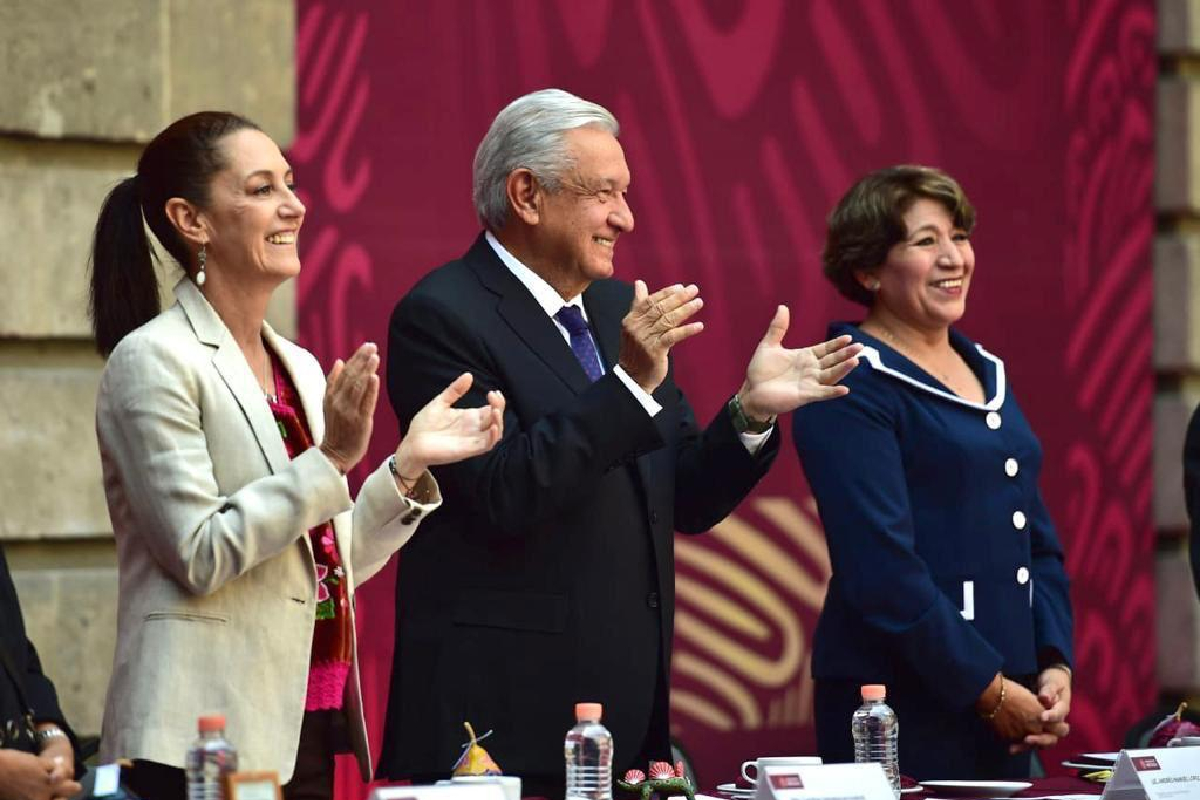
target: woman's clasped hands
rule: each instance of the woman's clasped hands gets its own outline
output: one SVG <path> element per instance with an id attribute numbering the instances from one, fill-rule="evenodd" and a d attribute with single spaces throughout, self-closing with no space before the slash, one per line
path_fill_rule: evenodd
<path id="1" fill-rule="evenodd" d="M 1071 689 L 1071 675 L 1067 668 L 1056 666 L 1044 670 L 1038 677 L 1038 693 L 1034 693 L 1021 684 L 1006 678 L 999 673 L 977 701 L 976 708 L 1001 738 L 1010 742 L 1009 751 L 1015 753 L 1034 747 L 1051 747 L 1070 732 L 1070 726 L 1066 719 L 1070 709 Z"/>

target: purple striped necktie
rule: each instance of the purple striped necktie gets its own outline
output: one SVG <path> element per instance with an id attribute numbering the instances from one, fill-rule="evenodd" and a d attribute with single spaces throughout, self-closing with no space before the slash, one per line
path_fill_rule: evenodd
<path id="1" fill-rule="evenodd" d="M 578 307 L 571 305 L 564 305 L 553 317 L 569 332 L 571 349 L 590 380 L 594 382 L 604 374 L 599 356 L 589 328 Z"/>

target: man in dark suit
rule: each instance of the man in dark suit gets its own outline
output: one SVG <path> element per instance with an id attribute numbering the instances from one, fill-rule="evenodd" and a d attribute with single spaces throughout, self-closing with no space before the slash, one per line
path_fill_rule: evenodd
<path id="1" fill-rule="evenodd" d="M 520 97 L 499 114 L 475 155 L 473 199 L 485 230 L 466 254 L 426 275 L 396 307 L 389 332 L 389 396 L 403 428 L 430 396 L 465 370 L 475 375 L 472 394 L 501 389 L 507 400 L 504 438 L 490 454 L 436 471 L 446 503 L 404 548 L 397 583 L 396 650 L 379 776 L 423 780 L 447 775 L 461 751 L 464 721 L 495 734 L 486 746 L 506 772 L 524 777 L 524 794 L 563 795 L 563 739 L 576 701 L 600 701 L 615 743 L 614 774 L 650 759 L 668 760 L 668 685 L 674 597 L 673 530 L 701 533 L 728 515 L 768 469 L 778 449 L 774 417 L 810 401 L 843 395 L 837 382 L 857 363 L 848 337 L 797 351 L 782 347 L 789 312 L 781 306 L 751 361 L 742 388 L 702 431 L 672 378 L 668 356 L 671 347 L 703 330 L 693 316 L 702 306 L 697 287 L 676 285 L 654 292 L 612 279 L 614 246 L 635 224 L 626 197 L 630 176 L 610 112 L 558 89 Z"/>

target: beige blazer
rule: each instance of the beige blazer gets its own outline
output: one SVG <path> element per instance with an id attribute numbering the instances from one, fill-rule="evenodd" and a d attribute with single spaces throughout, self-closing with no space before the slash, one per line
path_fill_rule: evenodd
<path id="1" fill-rule="evenodd" d="M 421 518 L 440 504 L 440 495 L 427 472 L 432 502 L 421 506 L 401 496 L 385 464 L 368 477 L 353 503 L 344 478 L 315 447 L 291 460 L 257 380 L 225 324 L 189 279 L 176 285 L 177 304 L 123 339 L 109 359 L 99 389 L 96 421 L 106 495 L 117 548 L 119 572 L 118 625 L 115 660 L 103 720 L 101 758 L 142 758 L 182 768 L 200 714 L 225 713 L 227 738 L 238 748 L 240 770 L 277 770 L 282 783 L 292 776 L 304 710 L 315 616 L 316 576 L 308 529 L 331 518 L 352 588 L 375 573 L 413 534 Z M 264 336 L 294 381 L 316 443 L 323 439 L 324 374 L 314 356 L 264 327 Z M 371 775 L 356 650 L 346 692 L 347 731 L 365 780 Z"/>

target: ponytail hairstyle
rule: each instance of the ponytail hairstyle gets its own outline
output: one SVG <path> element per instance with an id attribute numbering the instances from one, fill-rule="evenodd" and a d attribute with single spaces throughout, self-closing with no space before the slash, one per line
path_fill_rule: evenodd
<path id="1" fill-rule="evenodd" d="M 104 200 L 95 228 L 91 258 L 90 312 L 97 350 L 107 357 L 123 337 L 151 319 L 160 312 L 158 281 L 154 266 L 156 257 L 142 222 L 188 275 L 193 271 L 193 256 L 187 243 L 166 215 L 167 200 L 179 197 L 202 209 L 209 205 L 211 180 L 226 164 L 220 141 L 226 136 L 243 129 L 261 130 L 252 120 L 229 112 L 204 111 L 178 119 L 159 134 L 147 145 L 139 160 L 136 174 L 119 182 Z"/>

